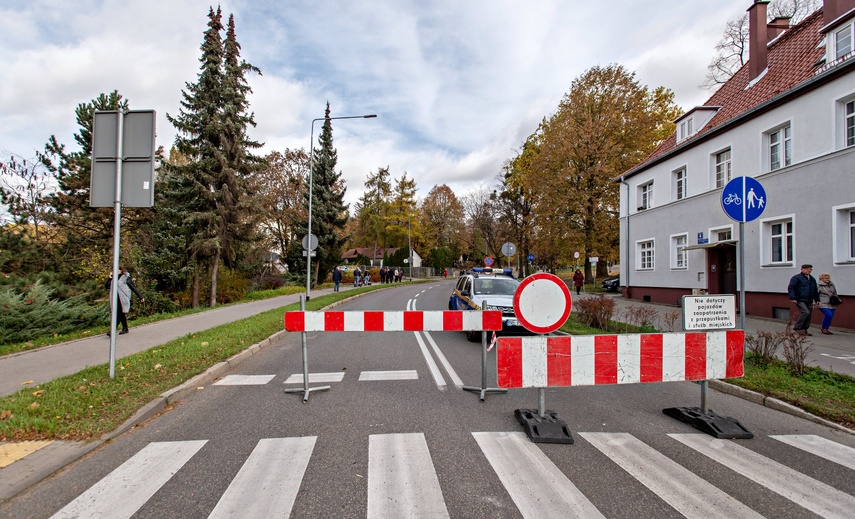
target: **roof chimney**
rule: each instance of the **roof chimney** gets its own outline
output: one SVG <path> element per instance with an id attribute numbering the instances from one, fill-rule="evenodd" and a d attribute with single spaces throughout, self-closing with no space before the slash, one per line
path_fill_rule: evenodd
<path id="1" fill-rule="evenodd" d="M 766 22 L 767 8 L 768 0 L 755 0 L 755 3 L 748 9 L 749 29 L 749 82 L 755 79 L 767 68 L 767 53 L 768 33 Z"/>
<path id="2" fill-rule="evenodd" d="M 767 26 L 767 41 L 772 41 L 790 27 L 791 18 L 780 16 L 773 19 Z"/>
<path id="3" fill-rule="evenodd" d="M 855 1 L 851 0 L 824 0 L 823 5 L 823 22 L 826 26 L 831 23 L 844 14 L 855 7 Z"/>

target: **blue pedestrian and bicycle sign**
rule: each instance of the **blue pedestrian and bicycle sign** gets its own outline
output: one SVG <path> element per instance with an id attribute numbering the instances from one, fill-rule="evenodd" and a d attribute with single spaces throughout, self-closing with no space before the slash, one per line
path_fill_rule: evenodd
<path id="1" fill-rule="evenodd" d="M 721 195 L 721 205 L 726 214 L 732 219 L 738 222 L 747 222 L 752 221 L 759 217 L 764 211 L 767 201 L 765 190 L 757 180 L 751 177 L 742 176 L 734 178 L 725 185 Z"/>

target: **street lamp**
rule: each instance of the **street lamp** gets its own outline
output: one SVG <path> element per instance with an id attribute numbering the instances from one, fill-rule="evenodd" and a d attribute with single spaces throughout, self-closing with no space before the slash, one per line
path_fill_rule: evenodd
<path id="1" fill-rule="evenodd" d="M 308 250 L 306 251 L 307 261 L 306 301 L 310 300 L 311 266 L 311 261 L 312 245 L 311 241 L 312 217 L 312 205 L 313 197 L 312 193 L 313 179 L 313 157 L 314 153 L 313 144 L 313 131 L 314 123 L 318 121 L 338 120 L 343 119 L 372 118 L 376 118 L 377 114 L 368 114 L 370 115 L 331 117 L 326 117 L 313 119 L 311 123 L 309 157 L 309 198 L 308 211 L 307 234 Z"/>

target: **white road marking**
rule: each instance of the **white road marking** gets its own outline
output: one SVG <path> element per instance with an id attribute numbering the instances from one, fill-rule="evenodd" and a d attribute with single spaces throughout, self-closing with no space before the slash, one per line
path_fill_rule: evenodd
<path id="1" fill-rule="evenodd" d="M 424 435 L 419 433 L 385 434 L 369 436 L 369 456 L 368 479 L 367 518 L 410 517 L 420 517 L 443 518 L 449 517 L 437 476 Z"/>
<path id="2" fill-rule="evenodd" d="M 708 482 L 636 438 L 627 433 L 578 433 L 586 440 L 675 509 L 689 519 L 722 518 L 762 518 L 762 516 Z"/>
<path id="3" fill-rule="evenodd" d="M 427 364 L 432 377 L 440 390 L 446 390 L 446 382 L 423 340 L 418 332 L 413 332 L 419 345 L 422 354 Z M 408 300 L 407 306 L 407 310 L 415 310 L 415 304 L 413 300 Z"/>
<path id="4" fill-rule="evenodd" d="M 473 436 L 522 515 L 527 518 L 549 518 L 564 519 L 571 517 L 586 519 L 604 517 L 594 506 L 552 462 L 546 455 L 521 432 L 472 432 Z"/>
<path id="5" fill-rule="evenodd" d="M 851 518 L 855 505 L 855 498 L 819 481 L 809 477 L 773 460 L 752 451 L 730 440 L 715 439 L 703 434 L 669 434 L 669 436 L 721 464 L 733 470 L 791 501 L 827 519 L 836 518 L 846 519 Z"/>
<path id="6" fill-rule="evenodd" d="M 457 389 L 461 389 L 464 385 L 462 381 L 440 349 L 433 339 L 429 332 L 423 332 L 424 336 L 426 337 L 439 361 L 443 366 Z"/>
<path id="7" fill-rule="evenodd" d="M 263 385 L 269 383 L 276 375 L 227 375 L 227 376 L 212 385 Z"/>
<path id="8" fill-rule="evenodd" d="M 320 383 L 341 382 L 346 372 L 332 372 L 330 373 L 309 373 L 309 383 Z M 293 374 L 283 383 L 288 384 L 303 384 L 303 374 Z"/>
<path id="9" fill-rule="evenodd" d="M 416 370 L 400 370 L 398 371 L 364 371 L 360 373 L 359 381 L 380 381 L 403 380 L 418 380 L 418 375 Z"/>
<path id="10" fill-rule="evenodd" d="M 771 435 L 769 437 L 846 467 L 855 471 L 855 449 L 815 435 Z"/>
<path id="11" fill-rule="evenodd" d="M 55 514 L 52 518 L 87 518 L 108 517 L 112 519 L 129 518 L 194 455 L 206 444 L 207 440 L 160 442 L 151 443 L 106 476 Z"/>
<path id="12" fill-rule="evenodd" d="M 303 437 L 261 439 L 249 457 L 243 465 L 211 513 L 209 519 L 253 517 L 289 517 L 316 442 L 317 436 Z"/>

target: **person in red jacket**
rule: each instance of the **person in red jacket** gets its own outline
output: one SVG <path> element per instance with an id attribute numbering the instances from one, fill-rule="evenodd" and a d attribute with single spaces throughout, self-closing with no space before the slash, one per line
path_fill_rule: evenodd
<path id="1" fill-rule="evenodd" d="M 572 279 L 575 287 L 577 295 L 579 295 L 582 287 L 584 283 L 584 276 L 581 271 L 577 269 L 574 274 Z"/>

